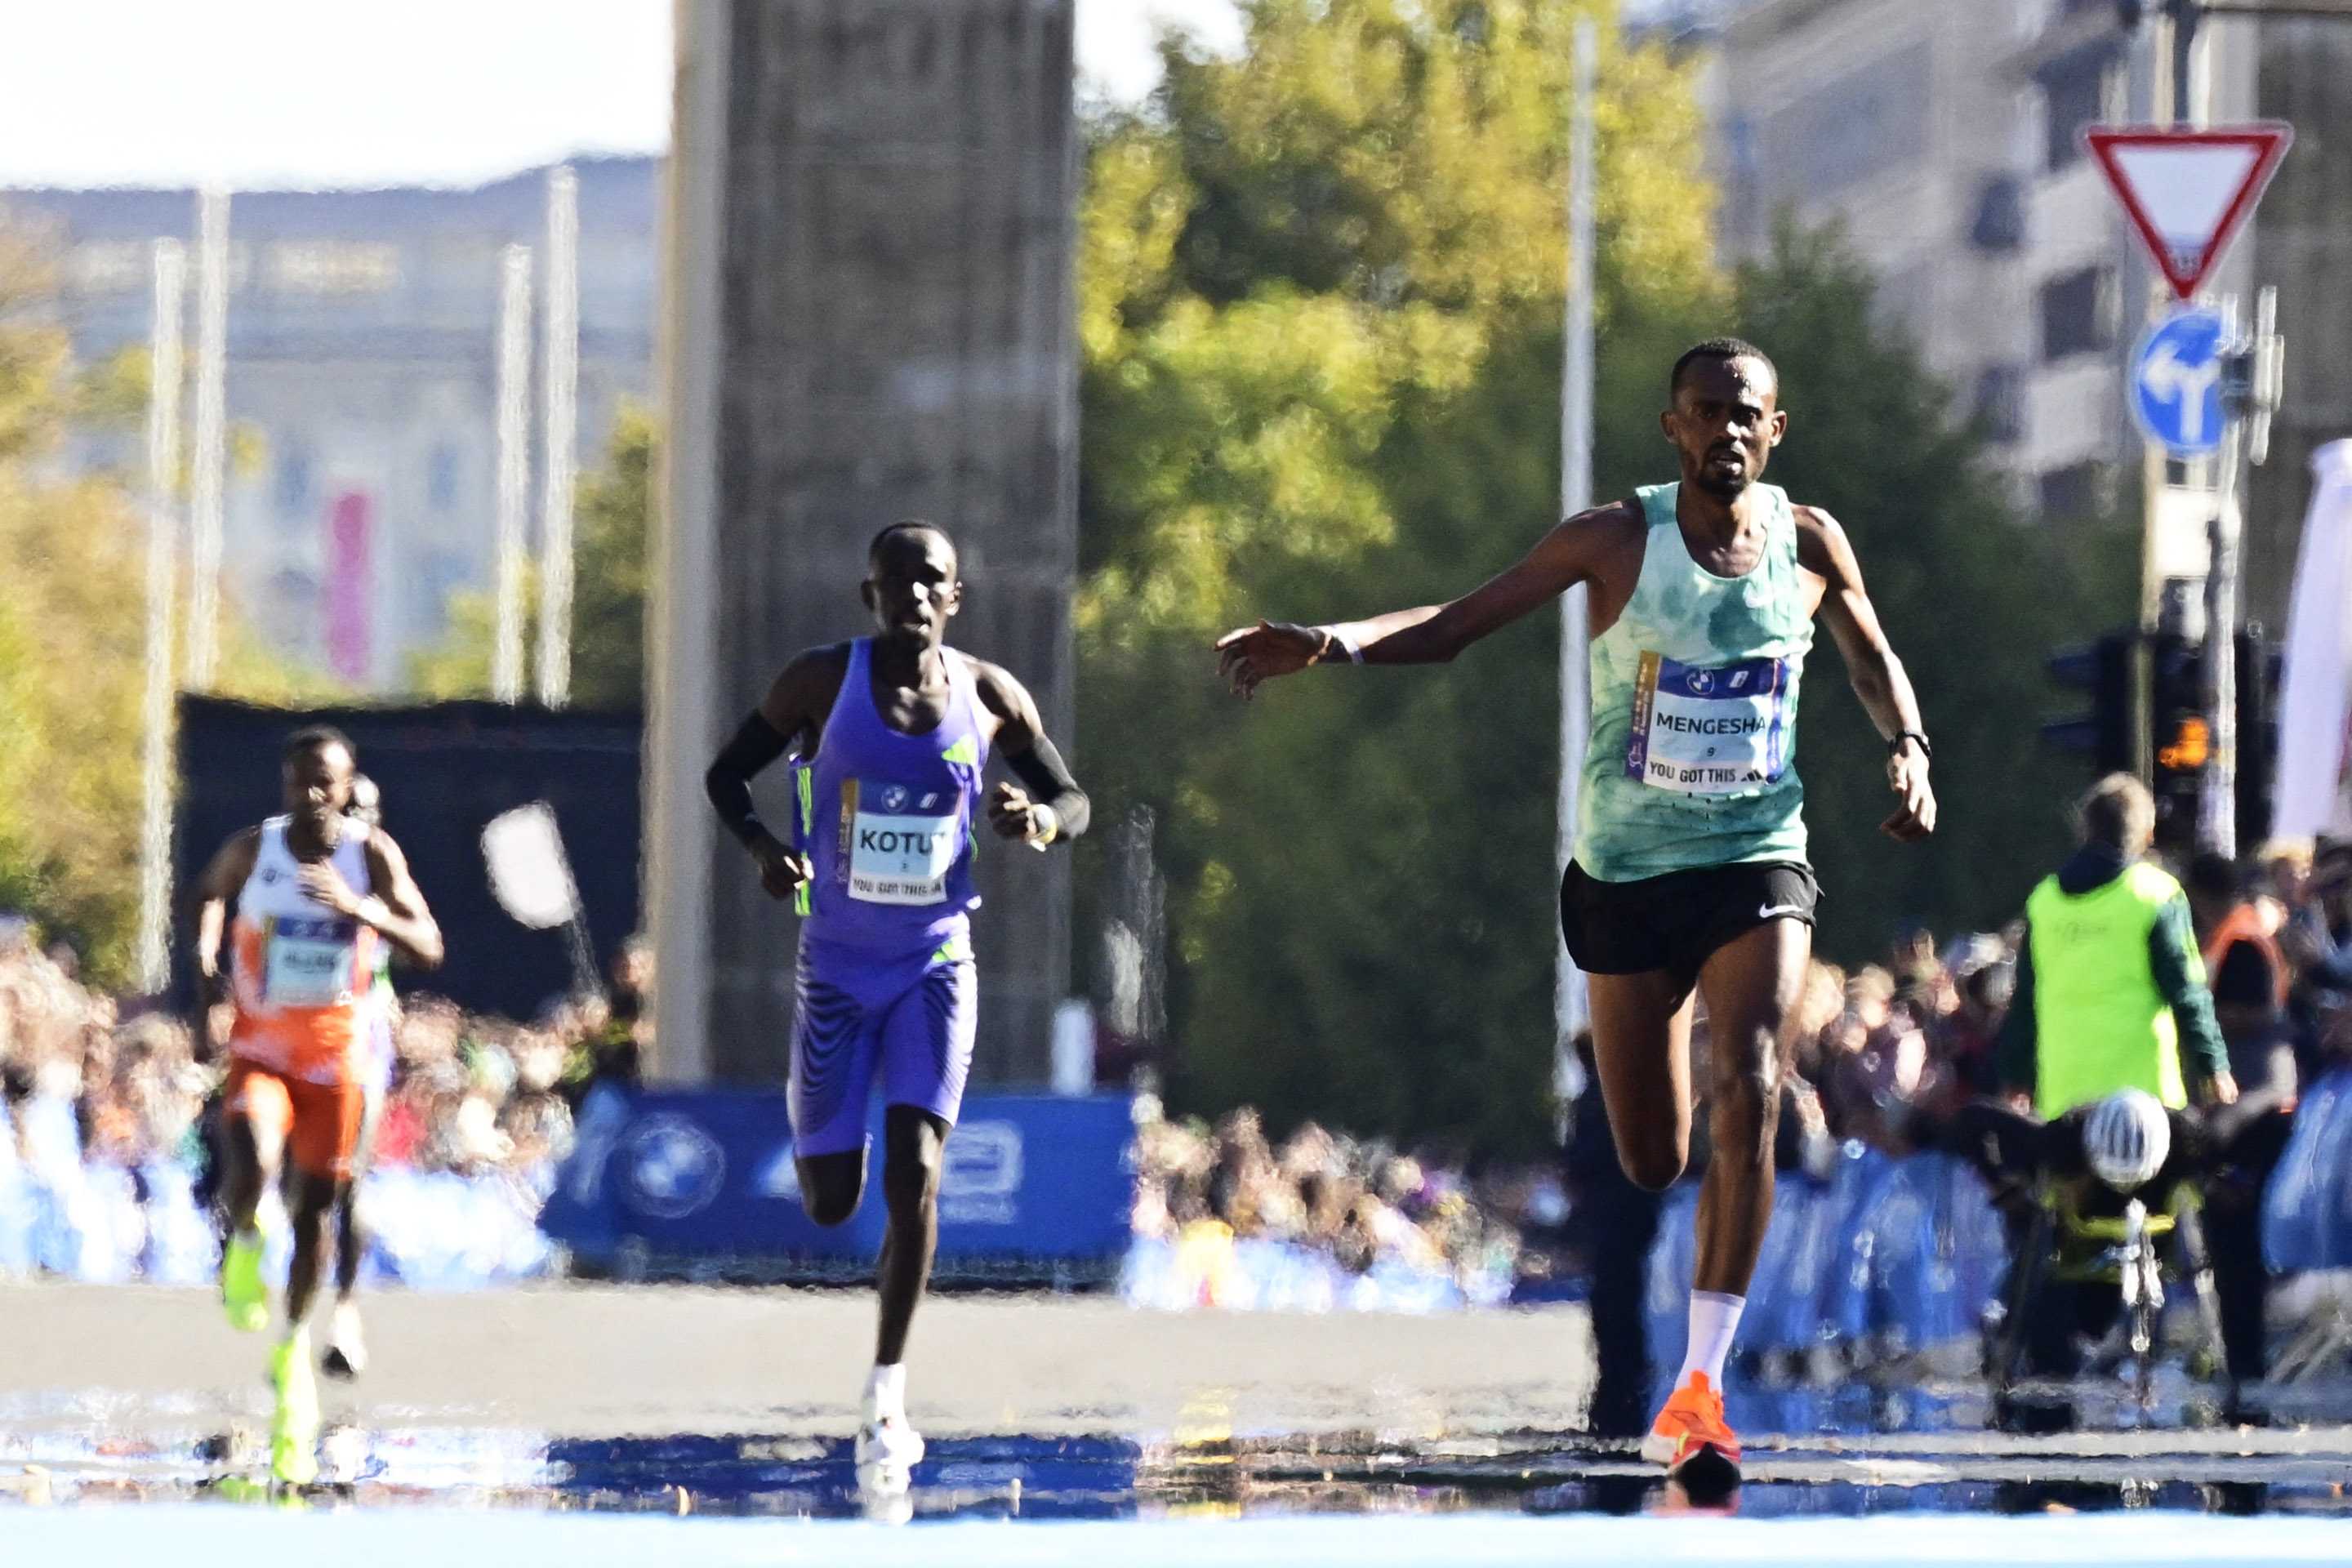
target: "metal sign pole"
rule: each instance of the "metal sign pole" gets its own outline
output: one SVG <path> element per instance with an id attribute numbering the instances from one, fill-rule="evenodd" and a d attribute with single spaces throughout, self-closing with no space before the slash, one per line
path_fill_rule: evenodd
<path id="1" fill-rule="evenodd" d="M 1561 403 L 1562 458 L 1559 503 L 1563 520 L 1591 505 L 1594 357 L 1594 142 L 1595 25 L 1580 18 L 1575 28 L 1569 215 L 1569 264 Z M 1563 873 L 1573 848 L 1580 779 L 1590 724 L 1588 591 L 1580 584 L 1561 598 L 1559 786 L 1555 871 Z M 1555 1091 L 1565 1105 L 1573 1079 L 1573 1039 L 1585 1028 L 1589 1008 L 1584 978 L 1561 942 L 1556 949 Z"/>
<path id="2" fill-rule="evenodd" d="M 180 401 L 183 375 L 183 320 L 185 272 L 184 248 L 177 239 L 158 239 L 152 247 L 153 300 L 151 330 L 151 375 L 147 447 L 146 668 L 142 704 L 142 808 L 140 869 L 140 907 L 135 963 L 140 990 L 150 996 L 163 992 L 169 978 L 171 800 L 171 735 L 174 679 L 175 605 L 178 512 L 175 503 L 180 461 Z"/>
<path id="3" fill-rule="evenodd" d="M 495 385 L 497 474 L 494 573 L 496 612 L 491 672 L 491 692 L 498 701 L 513 705 L 523 696 L 525 540 L 529 479 L 528 411 L 531 254 L 529 247 L 511 243 L 502 254 Z"/>

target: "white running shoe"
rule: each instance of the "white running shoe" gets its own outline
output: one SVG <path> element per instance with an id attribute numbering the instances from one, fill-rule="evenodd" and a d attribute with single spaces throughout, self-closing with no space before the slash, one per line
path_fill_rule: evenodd
<path id="1" fill-rule="evenodd" d="M 355 1301 L 344 1300 L 337 1303 L 332 1313 L 327 1348 L 322 1358 L 321 1370 L 331 1377 L 347 1381 L 357 1378 L 364 1372 L 367 1361 L 360 1314 Z"/>
<path id="2" fill-rule="evenodd" d="M 924 1458 L 925 1441 L 915 1432 L 903 1414 L 884 1415 L 869 1412 L 860 1429 L 856 1445 L 856 1464 L 862 1476 L 869 1470 L 885 1479 L 909 1480 L 912 1468 Z"/>

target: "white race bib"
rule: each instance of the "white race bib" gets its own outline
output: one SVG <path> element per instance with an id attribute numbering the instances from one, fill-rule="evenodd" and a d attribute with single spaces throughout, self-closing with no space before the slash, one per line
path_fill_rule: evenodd
<path id="1" fill-rule="evenodd" d="M 1641 657 L 1626 763 L 1627 775 L 1648 785 L 1686 795 L 1726 795 L 1755 792 L 1779 780 L 1787 770 L 1789 730 L 1789 669 L 1783 659 L 1754 658 L 1717 667 L 1691 666 L 1646 650 Z"/>
<path id="2" fill-rule="evenodd" d="M 346 1000 L 354 993 L 352 982 L 356 954 L 354 933 L 347 921 L 280 917 L 272 922 L 266 939 L 265 1002 L 273 1006 L 327 1006 Z"/>
<path id="3" fill-rule="evenodd" d="M 959 795 L 949 792 L 919 793 L 900 785 L 851 781 L 845 792 L 843 826 L 847 841 L 847 890 L 851 898 L 871 903 L 900 905 L 936 905 L 948 900 L 947 879 L 960 849 Z"/>

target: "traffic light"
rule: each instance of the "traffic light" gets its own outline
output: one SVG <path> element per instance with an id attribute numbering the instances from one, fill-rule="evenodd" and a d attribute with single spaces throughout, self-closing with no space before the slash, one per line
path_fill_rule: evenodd
<path id="1" fill-rule="evenodd" d="M 2151 787 L 2156 802 L 2156 845 L 2168 853 L 2184 857 L 2196 849 L 2199 797 L 2205 772 L 2213 760 L 2214 740 L 2210 716 L 2204 697 L 2202 646 L 2175 633 L 2157 633 L 2149 637 Z"/>
<path id="2" fill-rule="evenodd" d="M 2046 661 L 2053 683 L 2086 692 L 2091 705 L 2090 712 L 2042 723 L 2042 733 L 2046 742 L 2057 748 L 2087 755 L 2099 774 L 2136 768 L 2131 748 L 2132 715 L 2132 659 L 2136 633 L 2116 630 L 2101 637 L 2095 643 L 2059 648 Z"/>

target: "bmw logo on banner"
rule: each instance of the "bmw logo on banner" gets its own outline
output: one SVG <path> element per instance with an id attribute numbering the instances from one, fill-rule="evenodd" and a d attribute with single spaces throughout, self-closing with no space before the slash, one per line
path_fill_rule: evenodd
<path id="1" fill-rule="evenodd" d="M 662 1219 L 679 1219 L 709 1206 L 719 1194 L 726 1165 L 725 1154 L 718 1142 L 694 1121 L 673 1112 L 646 1116 L 624 1136 L 614 1156 L 625 1204 L 638 1213 Z"/>

